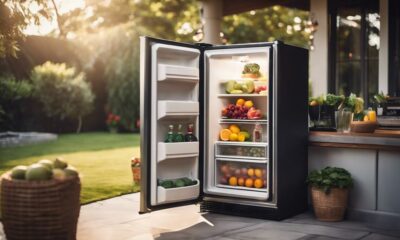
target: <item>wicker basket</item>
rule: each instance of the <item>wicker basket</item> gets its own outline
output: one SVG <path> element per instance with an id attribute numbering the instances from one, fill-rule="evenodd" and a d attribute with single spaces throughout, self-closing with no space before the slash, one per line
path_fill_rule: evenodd
<path id="1" fill-rule="evenodd" d="M 315 214 L 318 220 L 331 222 L 336 221 L 340 221 L 343 219 L 344 215 L 347 205 L 348 193 L 348 189 L 332 188 L 328 194 L 318 188 L 312 187 L 311 190 L 311 196 Z"/>
<path id="2" fill-rule="evenodd" d="M 76 239 L 76 232 L 78 219 L 80 210 L 80 192 L 81 186 L 79 177 L 69 177 L 64 180 L 32 181 L 18 180 L 12 180 L 8 172 L 1 177 L 1 205 L 2 221 L 7 239 L 10 240 L 18 239 L 25 240 L 35 240 L 33 239 L 47 240 L 66 239 L 64 240 Z"/>

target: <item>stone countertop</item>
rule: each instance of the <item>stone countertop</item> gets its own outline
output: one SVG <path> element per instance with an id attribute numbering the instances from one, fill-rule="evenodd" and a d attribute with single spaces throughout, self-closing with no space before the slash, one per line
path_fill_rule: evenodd
<path id="1" fill-rule="evenodd" d="M 330 132 L 314 131 L 310 131 L 309 136 L 309 145 L 312 146 L 328 147 L 351 148 L 371 149 L 384 150 L 389 150 L 400 151 L 400 130 L 388 130 L 378 129 L 373 133 L 348 133 Z"/>

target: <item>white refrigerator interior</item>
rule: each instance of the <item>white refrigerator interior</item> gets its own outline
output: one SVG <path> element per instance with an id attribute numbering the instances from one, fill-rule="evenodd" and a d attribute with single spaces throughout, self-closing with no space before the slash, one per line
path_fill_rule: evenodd
<path id="1" fill-rule="evenodd" d="M 200 51 L 196 49 L 162 44 L 156 43 L 151 46 L 151 52 L 152 56 L 151 63 L 152 77 L 151 82 L 152 86 L 151 93 L 151 106 L 152 112 L 158 115 L 151 118 L 151 146 L 153 146 L 152 152 L 157 153 L 151 155 L 151 174 L 150 185 L 151 197 L 150 201 L 152 205 L 158 205 L 175 202 L 195 199 L 199 197 L 199 182 L 198 178 L 199 160 L 199 142 L 165 142 L 169 125 L 174 125 L 176 131 L 177 124 L 182 124 L 184 134 L 188 124 L 194 124 L 194 135 L 198 137 L 199 107 L 199 63 Z M 197 180 L 197 184 L 189 186 L 177 188 L 164 188 L 158 185 L 159 180 L 177 179 L 178 178 L 187 177 L 193 180 Z"/>
<path id="2" fill-rule="evenodd" d="M 264 201 L 269 198 L 271 184 L 269 183 L 270 165 L 268 154 L 268 91 L 261 94 L 254 93 L 227 93 L 226 88 L 227 82 L 234 80 L 239 84 L 243 84 L 247 81 L 253 81 L 256 87 L 261 86 L 268 87 L 269 65 L 269 46 L 249 48 L 219 49 L 205 51 L 204 57 L 205 67 L 205 114 L 204 118 L 205 124 L 205 150 L 204 193 L 213 195 L 229 197 L 250 199 Z M 239 98 L 251 102 L 255 108 L 261 111 L 262 117 L 256 120 L 250 119 L 222 118 L 221 111 L 230 104 L 235 105 Z M 233 125 L 238 126 L 241 131 L 248 132 L 251 136 L 256 123 L 260 124 L 262 128 L 262 142 L 254 142 L 250 139 L 242 142 L 235 140 L 230 141 L 225 139 L 221 140 L 219 132 L 223 129 L 228 129 Z M 255 63 L 259 65 L 261 76 L 257 79 L 247 79 L 242 77 L 242 72 L 246 63 Z"/>

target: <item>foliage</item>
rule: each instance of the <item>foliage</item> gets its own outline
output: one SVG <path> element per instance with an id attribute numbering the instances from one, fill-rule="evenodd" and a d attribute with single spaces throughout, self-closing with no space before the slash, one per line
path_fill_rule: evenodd
<path id="1" fill-rule="evenodd" d="M 310 32 L 307 28 L 307 21 L 309 17 L 308 12 L 295 9 L 277 6 L 267 8 L 223 17 L 222 30 L 226 38 L 228 43 L 238 43 L 274 41 L 275 40 L 280 40 L 286 43 L 307 48 L 308 48 L 308 41 Z"/>
<path id="2" fill-rule="evenodd" d="M 117 128 L 121 119 L 120 116 L 110 113 L 109 114 L 107 118 L 106 122 L 109 128 Z"/>
<path id="3" fill-rule="evenodd" d="M 16 80 L 14 76 L 10 75 L 2 75 L 0 78 L 0 129 L 8 129 L 12 128 L 13 123 L 16 116 L 17 112 L 21 110 L 21 100 L 25 99 L 30 97 L 32 93 L 32 85 L 28 81 L 24 80 L 19 80 L 21 81 Z"/>
<path id="4" fill-rule="evenodd" d="M 4 148 L 0 148 L 0 174 L 2 174 L 11 168 L 18 165 L 28 165 L 40 159 L 52 159 L 56 157 L 62 157 L 69 163 L 78 169 L 82 176 L 81 183 L 82 181 L 81 201 L 83 204 L 98 200 L 112 197 L 127 193 L 138 191 L 138 187 L 134 186 L 132 190 L 132 177 L 131 168 L 129 162 L 132 156 L 139 156 L 140 152 L 139 146 L 140 136 L 137 134 L 114 134 L 95 132 L 97 133 L 65 134 L 59 135 L 57 140 L 40 144 L 18 147 Z"/>
<path id="5" fill-rule="evenodd" d="M 364 101 L 361 97 L 357 97 L 354 93 L 352 93 L 345 99 L 344 106 L 344 107 L 350 109 L 353 113 L 358 114 L 362 113 L 364 109 Z"/>
<path id="6" fill-rule="evenodd" d="M 37 25 L 40 23 L 40 18 L 50 18 L 49 14 L 48 1 L 46 0 L 26 0 L 22 1 L 8 0 L 0 0 L 0 58 L 4 58 L 5 56 L 10 55 L 16 57 L 16 54 L 19 49 L 18 42 L 19 40 L 24 38 L 22 31 L 29 23 L 33 23 Z M 32 4 L 36 6 L 36 9 L 31 8 Z"/>
<path id="7" fill-rule="evenodd" d="M 89 85 L 85 80 L 85 75 L 82 73 L 76 73 L 75 68 L 69 68 L 64 64 L 55 64 L 47 61 L 45 64 L 35 67 L 32 72 L 32 79 L 35 86 L 35 95 L 42 104 L 45 112 L 49 117 L 59 117 L 60 119 L 69 118 L 74 118 L 78 119 L 78 125 L 77 132 L 80 132 L 82 123 L 82 117 L 89 113 L 92 109 L 92 104 L 94 100 L 94 96 Z"/>
<path id="8" fill-rule="evenodd" d="M 346 170 L 342 168 L 332 167 L 326 167 L 321 170 L 315 170 L 309 173 L 307 179 L 307 183 L 315 187 L 322 189 L 325 193 L 329 193 L 331 188 L 350 188 L 353 184 L 353 180 L 350 173 Z"/>
<path id="9" fill-rule="evenodd" d="M 326 105 L 335 107 L 336 109 L 344 102 L 345 98 L 345 96 L 343 95 L 336 95 L 328 93 L 326 96 L 325 101 L 325 103 Z"/>
<path id="10" fill-rule="evenodd" d="M 387 102 L 387 98 L 388 100 L 389 96 L 384 94 L 385 93 L 381 92 L 375 95 L 374 96 L 374 101 L 376 105 L 385 105 Z"/>

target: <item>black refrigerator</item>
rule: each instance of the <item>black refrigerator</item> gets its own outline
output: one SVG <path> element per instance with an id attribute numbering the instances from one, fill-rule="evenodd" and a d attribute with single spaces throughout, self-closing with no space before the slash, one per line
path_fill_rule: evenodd
<path id="1" fill-rule="evenodd" d="M 141 155 L 141 213 L 192 203 L 199 203 L 201 210 L 213 212 L 270 219 L 283 219 L 305 211 L 307 207 L 307 190 L 305 181 L 307 174 L 308 118 L 308 50 L 285 44 L 279 41 L 272 42 L 228 45 L 193 44 L 182 43 L 141 36 L 140 47 L 140 91 Z M 182 134 L 186 134 L 187 125 L 192 125 L 197 141 L 182 141 L 178 125 L 182 125 Z"/>

